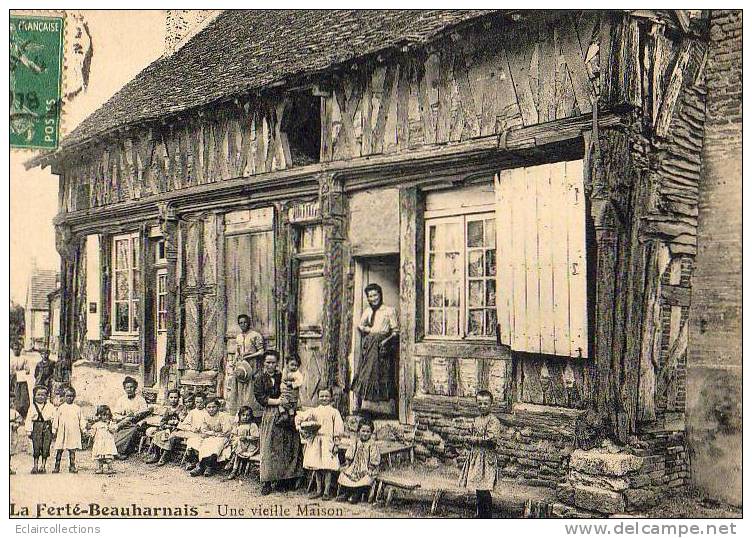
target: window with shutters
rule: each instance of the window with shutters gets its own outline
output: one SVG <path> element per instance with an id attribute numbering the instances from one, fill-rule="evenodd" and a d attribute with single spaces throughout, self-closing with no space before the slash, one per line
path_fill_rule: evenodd
<path id="1" fill-rule="evenodd" d="M 485 338 L 494 336 L 496 327 L 496 234 L 494 213 L 475 213 L 426 219 L 426 249 L 425 332 L 427 337 L 450 338 Z"/>
<path id="2" fill-rule="evenodd" d="M 112 295 L 111 299 L 112 325 L 114 335 L 137 335 L 139 331 L 139 297 L 141 289 L 139 259 L 139 233 L 132 233 L 113 237 L 112 270 L 113 274 L 112 283 Z"/>

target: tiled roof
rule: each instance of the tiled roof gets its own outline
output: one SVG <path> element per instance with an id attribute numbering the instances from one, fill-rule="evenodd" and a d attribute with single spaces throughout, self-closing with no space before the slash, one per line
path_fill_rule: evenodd
<path id="1" fill-rule="evenodd" d="M 26 308 L 30 308 L 33 310 L 47 310 L 48 306 L 48 295 L 56 289 L 57 279 L 57 271 L 44 269 L 34 269 L 31 276 L 30 283 L 30 294 L 31 305 L 26 305 Z"/>
<path id="2" fill-rule="evenodd" d="M 465 21 L 487 14 L 491 10 L 231 10 L 221 14 L 171 56 L 163 57 L 149 65 L 69 134 L 61 143 L 64 149 L 109 131 L 155 119 L 266 86 L 289 78 L 318 72 L 355 58 L 407 43 L 426 42 L 440 32 Z"/>

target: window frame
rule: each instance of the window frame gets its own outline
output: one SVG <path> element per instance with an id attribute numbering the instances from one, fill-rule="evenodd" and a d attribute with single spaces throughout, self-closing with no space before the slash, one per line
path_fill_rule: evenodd
<path id="1" fill-rule="evenodd" d="M 141 238 L 139 232 L 133 232 L 112 236 L 112 258 L 111 262 L 112 272 L 112 277 L 110 295 L 110 318 L 112 330 L 111 335 L 118 337 L 139 337 L 141 326 L 134 330 L 134 302 L 136 307 L 135 317 L 139 315 L 138 308 L 142 299 L 134 290 L 134 270 L 141 272 L 140 259 Z M 127 272 L 128 300 L 120 300 L 116 299 L 117 289 L 117 273 L 125 271 L 117 268 L 117 243 L 124 240 L 128 241 L 128 267 L 124 270 Z M 128 303 L 128 331 L 122 331 L 117 329 L 117 303 Z M 136 243 L 136 250 L 134 255 L 134 243 Z"/>
<path id="2" fill-rule="evenodd" d="M 467 223 L 474 221 L 483 221 L 497 218 L 494 204 L 482 207 L 466 208 L 459 207 L 451 210 L 426 211 L 424 215 L 424 272 L 423 293 L 424 297 L 423 314 L 423 341 L 453 341 L 486 343 L 496 341 L 496 330 L 490 335 L 468 335 L 468 327 L 469 309 L 468 304 L 470 280 L 467 265 L 467 253 L 469 249 L 467 242 Z M 430 230 L 431 226 L 442 223 L 460 223 L 462 232 L 460 256 L 461 278 L 459 305 L 459 322 L 460 330 L 458 335 L 434 334 L 429 334 L 429 310 L 436 310 L 440 308 L 429 306 L 430 300 L 429 285 L 434 280 L 430 278 Z M 446 332 L 446 318 L 444 318 L 443 327 Z M 484 315 L 488 307 L 483 305 Z M 484 275 L 483 279 L 484 283 L 488 278 Z M 490 249 L 480 246 L 484 251 Z M 494 279 L 498 278 L 498 267 L 497 274 Z"/>

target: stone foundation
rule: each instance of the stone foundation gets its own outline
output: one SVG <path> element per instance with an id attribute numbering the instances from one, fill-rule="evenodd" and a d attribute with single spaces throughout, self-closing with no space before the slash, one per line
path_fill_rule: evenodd
<path id="1" fill-rule="evenodd" d="M 667 491 L 684 486 L 690 477 L 684 431 L 646 432 L 640 435 L 640 449 L 617 447 L 607 441 L 601 447 L 587 451 L 574 448 L 574 423 L 579 412 L 565 409 L 517 404 L 510 413 L 495 413 L 503 425 L 499 442 L 499 475 L 528 485 L 555 488 L 559 502 L 550 506 L 551 517 L 595 517 L 640 511 L 656 504 Z M 445 411 L 418 404 L 415 411 L 417 424 L 415 453 L 417 458 L 432 465 L 442 464 L 462 467 L 464 438 L 469 434 L 473 417 L 460 406 L 456 409 L 459 416 L 451 416 Z"/>
<path id="2" fill-rule="evenodd" d="M 683 433 L 665 433 L 646 440 L 649 449 L 625 451 L 613 446 L 586 451 L 577 449 L 571 454 L 567 476 L 557 489 L 557 497 L 563 505 L 570 507 L 574 511 L 586 511 L 598 515 L 606 515 L 637 512 L 653 506 L 670 490 L 684 486 L 689 478 L 688 462 Z"/>

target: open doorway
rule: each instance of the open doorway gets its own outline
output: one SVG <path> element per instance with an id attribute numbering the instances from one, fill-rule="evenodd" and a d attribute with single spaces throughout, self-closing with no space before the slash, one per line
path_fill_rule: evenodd
<path id="1" fill-rule="evenodd" d="M 378 284 L 382 288 L 383 294 L 383 304 L 392 307 L 399 313 L 399 296 L 400 278 L 399 257 L 398 253 L 388 255 L 366 256 L 355 258 L 352 349 L 350 355 L 350 382 L 358 369 L 362 351 L 361 346 L 362 337 L 357 327 L 364 310 L 369 306 L 363 291 L 366 286 L 372 283 Z M 365 399 L 361 410 L 370 414 L 373 418 L 390 420 L 398 418 L 399 386 L 398 378 L 399 366 L 398 342 L 393 342 L 393 366 L 389 375 L 393 376 L 392 382 L 397 389 L 397 394 L 395 399 L 388 402 L 371 402 Z M 355 396 L 351 394 L 350 408 L 355 409 Z"/>

